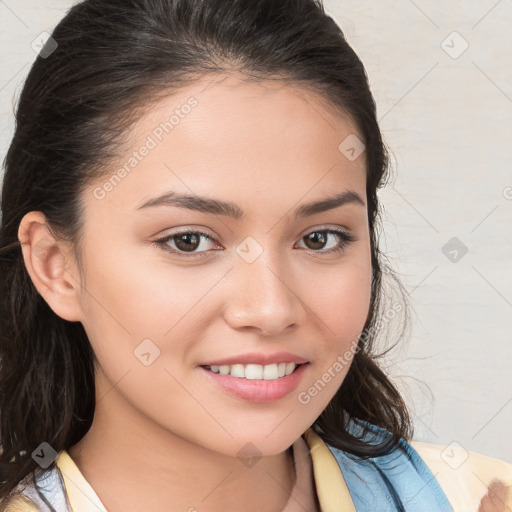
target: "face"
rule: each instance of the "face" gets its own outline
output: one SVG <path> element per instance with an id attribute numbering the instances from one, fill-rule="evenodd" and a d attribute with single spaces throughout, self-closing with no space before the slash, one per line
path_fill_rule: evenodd
<path id="1" fill-rule="evenodd" d="M 163 431 L 214 451 L 235 456 L 250 441 L 262 455 L 277 454 L 289 447 L 317 418 L 339 388 L 350 366 L 350 358 L 369 311 L 371 275 L 364 152 L 357 159 L 339 147 L 347 137 L 362 139 L 353 122 L 304 90 L 275 83 L 248 83 L 231 76 L 215 82 L 202 81 L 152 105 L 129 134 L 126 154 L 110 167 L 106 177 L 84 190 L 85 226 L 83 233 L 81 319 L 99 363 L 97 377 L 104 389 L 98 394 L 117 393 L 141 420 L 140 425 L 156 424 Z M 345 201 L 326 205 L 324 200 L 345 194 Z"/>

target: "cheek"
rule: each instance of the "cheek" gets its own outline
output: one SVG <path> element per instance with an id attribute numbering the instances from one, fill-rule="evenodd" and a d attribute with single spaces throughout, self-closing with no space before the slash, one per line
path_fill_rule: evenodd
<path id="1" fill-rule="evenodd" d="M 354 336 L 359 334 L 365 324 L 369 309 L 371 294 L 371 279 L 364 274 L 359 274 L 356 272 L 343 277 L 343 281 L 340 285 L 338 291 L 333 293 L 333 299 L 330 304 L 330 319 L 332 326 L 332 330 L 344 338 L 348 335 Z"/>
<path id="2" fill-rule="evenodd" d="M 371 265 L 363 260 L 348 262 L 332 272 L 317 279 L 312 279 L 306 284 L 307 296 L 306 302 L 318 316 L 319 328 L 322 324 L 327 344 L 327 348 L 342 347 L 348 343 L 361 332 L 366 321 L 369 310 L 371 295 Z"/>
<path id="3" fill-rule="evenodd" d="M 86 291 L 83 295 L 85 316 L 84 327 L 98 359 L 110 367 L 115 366 L 120 371 L 137 362 L 133 355 L 145 347 L 158 354 L 159 362 L 174 365 L 184 363 L 187 353 L 187 347 L 200 337 L 204 324 L 202 320 L 209 302 L 204 300 L 207 293 L 219 280 L 219 274 L 207 270 L 201 271 L 199 267 L 191 268 L 179 267 L 174 264 L 166 265 L 161 256 L 145 258 L 143 262 L 137 257 L 129 257 L 130 250 L 120 251 L 118 256 L 113 249 L 114 243 L 109 248 L 96 253 L 87 260 Z"/>
<path id="4" fill-rule="evenodd" d="M 363 258 L 355 263 L 350 262 L 345 266 L 340 266 L 337 272 L 326 279 L 310 283 L 308 303 L 314 313 L 310 317 L 315 319 L 316 337 L 322 348 L 317 352 L 318 358 L 313 368 L 312 377 L 303 390 L 303 395 L 299 396 L 299 402 L 317 409 L 319 413 L 327 404 L 341 385 L 351 365 L 358 341 L 368 316 L 371 293 L 371 266 Z M 318 336 L 319 331 L 322 335 Z"/>
<path id="5" fill-rule="evenodd" d="M 89 258 L 87 268 L 85 300 L 88 318 L 93 318 L 105 326 L 117 324 L 117 327 L 136 336 L 159 337 L 173 326 L 186 310 L 187 304 L 194 295 L 194 288 L 189 281 L 185 281 L 183 275 L 169 267 L 168 272 L 163 273 L 161 263 L 159 267 L 150 261 L 141 262 L 136 253 L 132 250 L 124 253 L 106 250 Z"/>

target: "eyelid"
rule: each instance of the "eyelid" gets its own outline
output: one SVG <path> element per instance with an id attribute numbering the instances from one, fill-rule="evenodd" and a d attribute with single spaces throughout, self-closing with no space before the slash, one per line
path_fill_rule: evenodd
<path id="1" fill-rule="evenodd" d="M 175 228 L 166 234 L 158 238 L 160 239 L 185 233 L 200 233 L 213 240 L 218 241 L 220 237 L 217 237 L 212 231 L 205 227 L 192 225 L 190 226 L 186 226 Z M 298 238 L 302 238 L 313 232 L 330 230 L 343 232 L 348 235 L 352 234 L 352 230 L 344 226 L 330 224 L 326 224 L 309 228 Z"/>

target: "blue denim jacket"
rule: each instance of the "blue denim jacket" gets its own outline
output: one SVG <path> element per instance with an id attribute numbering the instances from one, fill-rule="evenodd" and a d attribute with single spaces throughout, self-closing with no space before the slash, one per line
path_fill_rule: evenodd
<path id="1" fill-rule="evenodd" d="M 453 510 L 446 496 L 430 470 L 413 447 L 401 438 L 399 445 L 386 455 L 365 459 L 360 458 L 347 453 L 326 443 L 338 463 L 357 511 L 380 512 L 410 511 L 415 512 L 452 512 Z M 391 434 L 381 428 L 362 421 L 372 432 L 362 436 L 362 427 L 355 421 L 351 421 L 348 430 L 352 433 L 363 438 L 371 444 L 384 439 Z"/>

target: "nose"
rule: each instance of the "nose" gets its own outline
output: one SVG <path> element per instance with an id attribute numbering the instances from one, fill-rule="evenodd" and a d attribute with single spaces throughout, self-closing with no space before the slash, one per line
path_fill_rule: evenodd
<path id="1" fill-rule="evenodd" d="M 234 329 L 255 330 L 263 335 L 274 336 L 302 323 L 304 312 L 303 306 L 297 290 L 294 289 L 294 280 L 291 272 L 284 272 L 281 266 L 277 265 L 275 260 L 271 260 L 262 256 L 250 264 L 242 260 L 237 262 L 229 277 L 231 284 L 227 293 L 227 298 L 224 308 L 224 319 Z"/>

